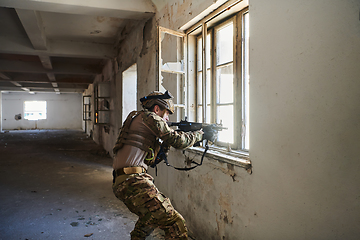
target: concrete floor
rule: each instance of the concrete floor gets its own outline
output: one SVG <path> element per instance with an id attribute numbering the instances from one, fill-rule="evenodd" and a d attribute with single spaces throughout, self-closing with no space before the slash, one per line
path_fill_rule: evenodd
<path id="1" fill-rule="evenodd" d="M 111 169 L 112 160 L 104 151 L 81 131 L 71 130 L 29 130 L 25 131 L 8 131 L 0 134 L 0 240 L 21 240 L 56 239 L 73 240 L 84 239 L 105 239 L 109 240 L 116 239 L 130 239 L 130 233 L 137 219 L 136 215 L 129 212 L 122 202 L 113 195 L 111 187 L 112 182 Z M 147 239 L 164 239 L 161 230 L 156 230 Z"/>

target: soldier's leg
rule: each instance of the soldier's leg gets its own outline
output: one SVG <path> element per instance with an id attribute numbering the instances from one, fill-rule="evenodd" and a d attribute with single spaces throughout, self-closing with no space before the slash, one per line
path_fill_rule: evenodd
<path id="1" fill-rule="evenodd" d="M 186 240 L 188 239 L 188 235 L 187 228 L 185 223 L 185 219 L 175 210 L 176 213 L 174 215 L 168 222 L 163 225 L 159 226 L 159 228 L 163 229 L 165 233 L 165 238 L 168 239 L 175 239 Z"/>
<path id="2" fill-rule="evenodd" d="M 149 224 L 143 221 L 143 219 L 139 218 L 140 219 L 136 222 L 134 230 L 131 233 L 131 240 L 142 240 L 146 239 L 146 237 L 150 235 L 153 231 L 156 226 L 149 225 Z"/>
<path id="3" fill-rule="evenodd" d="M 158 226 L 152 224 L 153 219 L 151 212 L 147 209 L 146 202 L 150 201 L 157 195 L 158 191 L 153 183 L 153 179 L 150 175 L 146 174 L 140 174 L 142 175 L 137 175 L 131 178 L 127 178 L 127 180 L 121 183 L 113 185 L 113 190 L 116 197 L 123 201 L 130 211 L 136 214 L 139 218 L 136 224 L 134 229 L 131 233 L 131 239 L 137 240 L 144 239 Z"/>
<path id="4" fill-rule="evenodd" d="M 135 229 L 131 232 L 132 239 L 145 239 L 146 236 L 151 233 L 154 228 L 159 227 L 165 231 L 166 239 L 187 239 L 187 229 L 183 218 L 173 207 L 169 199 L 159 192 L 153 182 L 153 178 L 149 174 L 144 174 L 128 180 L 116 187 L 114 187 L 114 192 L 117 197 L 122 200 L 129 209 L 132 212 L 139 216 L 139 219 L 135 226 Z"/>
<path id="5" fill-rule="evenodd" d="M 183 240 L 188 239 L 187 229 L 184 218 L 175 210 L 170 201 L 169 198 L 166 197 L 159 191 L 155 198 L 148 202 L 146 207 L 150 210 L 153 220 L 150 222 L 154 225 L 164 230 L 166 239 L 179 239 Z"/>

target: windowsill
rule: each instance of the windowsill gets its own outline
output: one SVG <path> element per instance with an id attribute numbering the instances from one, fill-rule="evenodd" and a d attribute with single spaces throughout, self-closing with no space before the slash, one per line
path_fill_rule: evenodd
<path id="1" fill-rule="evenodd" d="M 224 148 L 216 147 L 211 145 L 206 153 L 205 157 L 220 161 L 221 162 L 229 163 L 239 167 L 245 168 L 250 174 L 252 166 L 249 158 L 249 154 L 247 152 L 231 150 L 232 151 L 228 151 Z M 185 150 L 199 155 L 201 155 L 204 153 L 205 149 L 202 147 L 192 147 Z"/>

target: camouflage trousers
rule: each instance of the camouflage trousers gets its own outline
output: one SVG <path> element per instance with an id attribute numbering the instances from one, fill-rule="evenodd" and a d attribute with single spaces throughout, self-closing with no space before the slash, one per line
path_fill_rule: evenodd
<path id="1" fill-rule="evenodd" d="M 131 240 L 143 240 L 152 233 L 154 229 L 158 227 L 163 230 L 164 230 L 166 239 L 179 239 L 184 240 L 188 239 L 188 236 L 184 218 L 174 209 L 169 199 L 162 194 L 153 183 L 153 177 L 146 173 L 139 173 L 141 174 L 122 175 L 118 177 L 113 185 L 113 192 L 117 198 L 124 202 L 124 203 L 132 213 L 136 214 L 139 218 L 135 225 L 134 229 L 131 233 Z"/>

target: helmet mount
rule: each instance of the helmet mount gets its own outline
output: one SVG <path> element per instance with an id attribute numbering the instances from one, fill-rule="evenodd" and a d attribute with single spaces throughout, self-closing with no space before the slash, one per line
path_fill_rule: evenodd
<path id="1" fill-rule="evenodd" d="M 173 98 L 172 94 L 168 91 L 167 91 L 164 93 L 162 93 L 158 91 L 154 91 L 149 94 L 149 95 L 144 97 L 140 99 L 140 101 L 142 104 L 143 108 L 148 109 L 149 109 L 154 105 L 158 105 L 163 108 L 167 109 L 170 113 L 171 114 L 173 114 L 175 109 L 174 106 L 172 99 Z"/>

